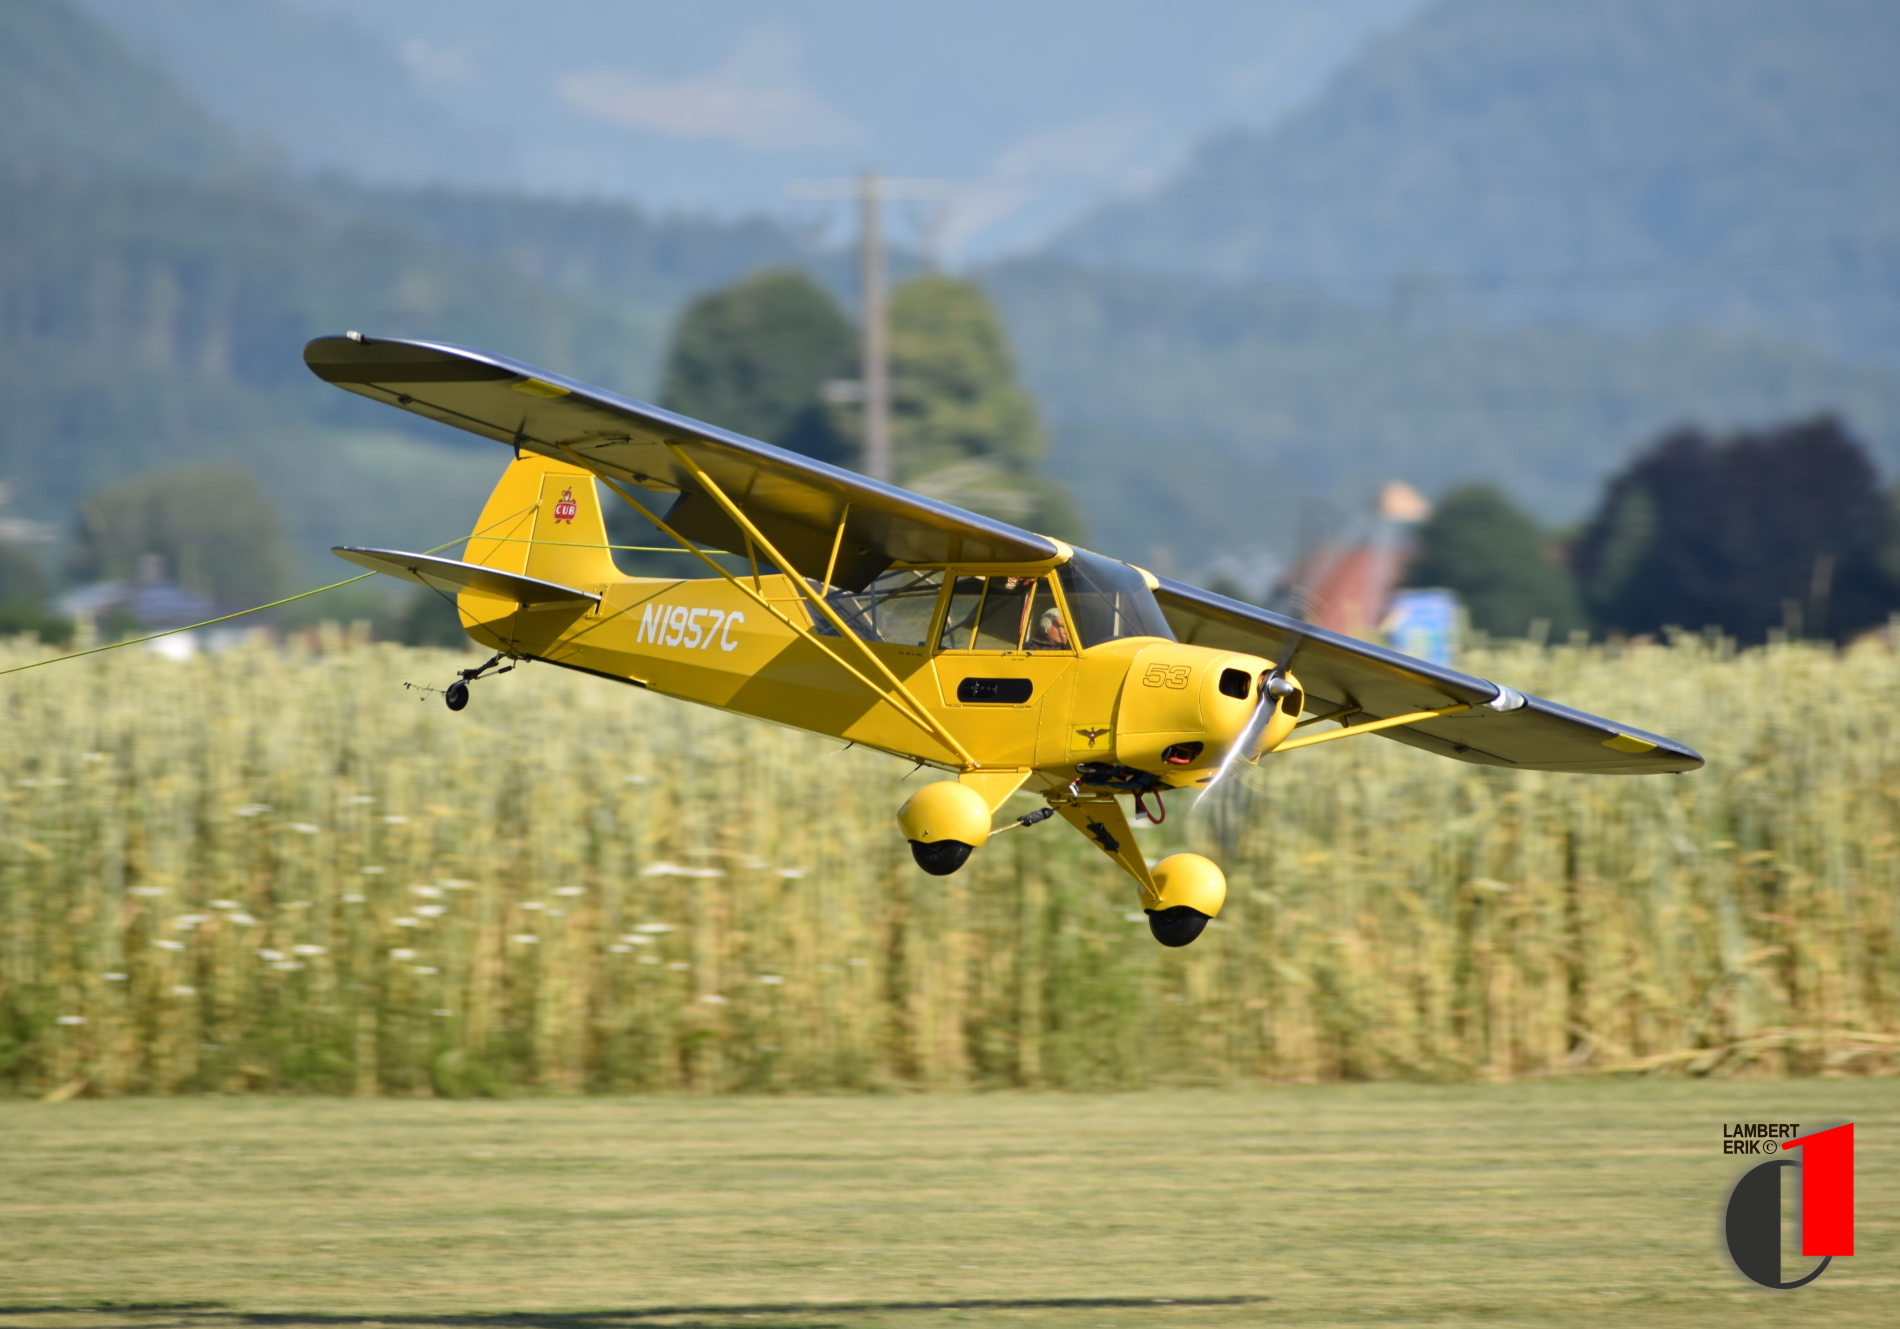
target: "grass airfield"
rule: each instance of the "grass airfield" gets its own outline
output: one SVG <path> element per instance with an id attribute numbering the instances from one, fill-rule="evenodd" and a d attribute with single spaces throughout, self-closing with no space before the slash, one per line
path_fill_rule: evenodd
<path id="1" fill-rule="evenodd" d="M 784 1326 L 1176 1326 L 1389 1324 L 1889 1325 L 1900 1289 L 1900 1177 L 1891 1160 L 1900 1107 L 1893 1080 L 1583 1081 L 1476 1087 L 1369 1085 L 1128 1093 L 751 1098 L 556 1098 L 477 1102 L 236 1098 L 0 1103 L 0 1329 L 244 1329 L 248 1326 Z M 1793 1294 L 1754 1289 L 1730 1270 L 1717 1244 L 1721 1203 L 1742 1162 L 1720 1154 L 1723 1121 L 1857 1122 L 1859 1253 Z"/>

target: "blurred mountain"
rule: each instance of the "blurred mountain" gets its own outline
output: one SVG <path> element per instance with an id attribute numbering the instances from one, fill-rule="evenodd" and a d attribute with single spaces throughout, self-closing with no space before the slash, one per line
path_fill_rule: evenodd
<path id="1" fill-rule="evenodd" d="M 956 182 L 953 214 L 897 209 L 892 226 L 960 257 L 998 254 L 1038 243 L 1083 211 L 1171 168 L 1212 125 L 1264 122 L 1305 99 L 1367 36 L 1416 10 L 1422 0 L 1112 0 L 962 0 L 959 4 L 893 5 L 880 0 L 730 0 L 694 6 L 650 0 L 189 0 L 77 0 L 227 123 L 272 138 L 293 166 L 386 183 L 436 183 L 638 201 L 645 207 L 736 215 L 785 209 L 791 181 L 849 175 L 866 165 Z M 807 221 L 849 222 L 845 208 L 806 205 Z"/>
<path id="2" fill-rule="evenodd" d="M 1103 209 L 1059 238 L 1049 252 L 1073 261 L 1206 275 L 1271 279 L 1352 299 L 1456 320 L 1577 321 L 1623 330 L 1689 325 L 1803 338 L 1840 356 L 1900 360 L 1900 6 L 1880 0 L 1592 0 L 1586 4 L 1527 4 L 1519 0 L 1441 0 L 1363 50 L 1312 104 L 1264 130 L 1233 130 L 1208 139 L 1175 178 L 1149 195 Z"/>
<path id="3" fill-rule="evenodd" d="M 9 0 L 0 7 L 0 170 L 12 174 L 42 170 L 82 176 L 104 172 L 195 175 L 234 170 L 246 164 L 247 154 L 238 139 L 161 74 L 138 61 L 116 36 L 90 22 L 62 0 Z"/>
<path id="4" fill-rule="evenodd" d="M 322 387 L 300 365 L 304 339 L 351 328 L 466 342 L 649 397 L 673 317 L 690 296 L 769 266 L 799 266 L 852 303 L 850 258 L 774 222 L 657 214 L 632 204 L 299 176 L 254 139 L 255 124 L 229 130 L 67 3 L 7 0 L 0 4 L 0 412 L 0 479 L 13 494 L 5 518 L 67 526 L 80 497 L 112 481 L 192 465 L 245 464 L 281 511 L 309 571 L 325 570 L 332 542 L 429 545 L 465 530 L 504 457 L 494 447 Z M 1900 375 L 1759 334 L 1499 326 L 1496 310 L 1415 282 L 1400 300 L 1347 300 L 1296 282 L 1206 273 L 1216 263 L 1185 252 L 1184 273 L 1118 271 L 1044 258 L 980 270 L 1052 441 L 1046 467 L 1076 497 L 1092 546 L 1188 573 L 1235 549 L 1289 559 L 1396 475 L 1432 491 L 1474 480 L 1497 484 L 1549 522 L 1577 519 L 1632 450 L 1679 423 L 1718 431 L 1833 411 L 1892 469 L 1900 457 Z M 1422 27 L 1373 51 L 1352 78 L 1391 64 Z M 1513 28 L 1535 30 L 1557 6 L 1524 6 Z M 1482 0 L 1449 0 L 1433 21 L 1479 9 Z M 1362 162 L 1372 162 L 1377 126 L 1356 130 Z M 1759 209 L 1782 217 L 1794 204 L 1776 195 Z M 1887 289 L 1873 284 L 1856 308 L 1875 308 Z M 1658 14 L 1676 15 L 1690 0 L 1659 0 Z M 1754 200 L 1741 200 L 1735 225 L 1749 224 Z"/>
<path id="5" fill-rule="evenodd" d="M 57 512 L 67 510 L 89 489 L 131 474 L 197 461 L 245 461 L 306 529 L 317 519 L 309 476 L 336 464 L 316 436 L 323 431 L 413 431 L 409 421 L 324 389 L 303 368 L 300 348 L 309 337 L 352 327 L 465 341 L 538 361 L 571 365 L 586 378 L 644 391 L 660 351 L 661 311 L 591 305 L 536 282 L 505 263 L 468 259 L 384 221 L 335 218 L 299 195 L 256 180 L 37 179 L 0 186 L 0 383 L 10 409 L 0 417 L 0 469 L 19 501 Z M 431 446 L 462 457 L 476 451 L 440 430 Z"/>
<path id="6" fill-rule="evenodd" d="M 1054 445 L 1046 469 L 1075 495 L 1095 548 L 1192 572 L 1224 550 L 1255 548 L 1288 559 L 1369 504 L 1382 480 L 1400 476 L 1432 494 L 1473 480 L 1497 484 L 1548 522 L 1576 521 L 1635 448 L 1685 421 L 1719 430 L 1834 411 L 1869 442 L 1889 474 L 1900 464 L 1900 374 L 1882 367 L 1846 365 L 1802 345 L 1694 329 L 1617 335 L 1572 327 L 1465 327 L 1403 317 L 1268 283 L 1109 272 L 1038 259 L 989 268 L 982 278 L 1004 317 L 1025 383 L 1041 408 Z"/>
<path id="7" fill-rule="evenodd" d="M 70 6 L 53 0 L 9 0 L 0 12 L 0 284 L 0 478 L 11 498 L 6 517 L 65 528 L 84 494 L 125 477 L 205 463 L 244 464 L 283 511 L 307 567 L 325 571 L 332 542 L 440 542 L 470 522 L 504 457 L 466 437 L 325 389 L 302 368 L 304 340 L 350 328 L 468 342 L 645 396 L 653 387 L 672 309 L 686 294 L 797 250 L 776 226 L 655 221 L 631 206 L 539 205 L 515 198 L 301 181 L 275 167 Z"/>
<path id="8" fill-rule="evenodd" d="M 473 127 L 440 106 L 420 85 L 392 46 L 348 17 L 264 0 L 77 0 L 79 6 L 156 69 L 162 69 L 221 122 L 270 145 L 292 169 L 306 173 L 337 172 L 370 182 L 456 181 L 464 186 L 509 186 L 518 182 L 517 152 L 506 131 Z"/>
<path id="9" fill-rule="evenodd" d="M 442 187 L 364 187 L 342 179 L 325 179 L 321 187 L 322 206 L 339 215 L 390 222 L 445 249 L 472 258 L 499 261 L 540 282 L 598 302 L 637 307 L 662 318 L 694 296 L 762 268 L 793 265 L 810 268 L 836 287 L 854 281 L 850 256 L 831 251 L 816 251 L 774 220 L 758 216 L 727 219 L 696 215 L 656 215 L 633 203 L 598 199 L 576 199 Z M 905 272 L 913 265 L 900 261 L 894 267 Z"/>

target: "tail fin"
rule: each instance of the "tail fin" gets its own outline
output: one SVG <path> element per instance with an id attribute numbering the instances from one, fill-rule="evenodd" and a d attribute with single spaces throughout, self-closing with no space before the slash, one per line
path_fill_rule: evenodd
<path id="1" fill-rule="evenodd" d="M 466 547 L 464 561 L 565 586 L 581 586 L 619 581 L 621 576 L 609 548 L 594 475 L 581 467 L 526 453 L 509 465 L 487 502 Z"/>

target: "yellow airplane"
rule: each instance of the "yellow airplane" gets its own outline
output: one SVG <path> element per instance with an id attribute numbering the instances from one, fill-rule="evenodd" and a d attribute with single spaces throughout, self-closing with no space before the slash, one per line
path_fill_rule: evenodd
<path id="1" fill-rule="evenodd" d="M 938 876 L 954 872 L 991 836 L 997 811 L 1020 789 L 1048 804 L 1017 823 L 1064 817 L 1136 880 L 1153 936 L 1169 947 L 1191 943 L 1225 902 L 1225 878 L 1214 862 L 1189 852 L 1146 863 L 1119 798 L 1132 796 L 1136 813 L 1159 821 L 1168 791 L 1212 791 L 1242 762 L 1373 732 L 1457 760 L 1515 769 L 1624 774 L 1693 771 L 1703 760 L 1684 745 L 1287 618 L 499 356 L 445 344 L 350 335 L 312 340 L 304 360 L 327 383 L 509 445 L 514 454 L 458 560 L 389 550 L 337 548 L 351 562 L 454 595 L 466 631 L 497 654 L 447 688 L 450 709 L 464 708 L 472 681 L 521 661 L 541 661 L 853 742 L 956 775 L 921 787 L 896 814 L 919 867 Z M 623 576 L 609 548 L 597 481 L 706 565 L 709 576 L 682 580 Z"/>

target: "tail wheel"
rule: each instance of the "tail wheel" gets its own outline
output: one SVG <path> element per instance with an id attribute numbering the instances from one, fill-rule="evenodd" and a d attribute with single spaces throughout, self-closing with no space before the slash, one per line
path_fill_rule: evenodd
<path id="1" fill-rule="evenodd" d="M 445 692 L 445 703 L 451 711 L 459 712 L 467 706 L 470 698 L 470 692 L 468 684 L 465 680 L 457 679 L 449 685 Z"/>

